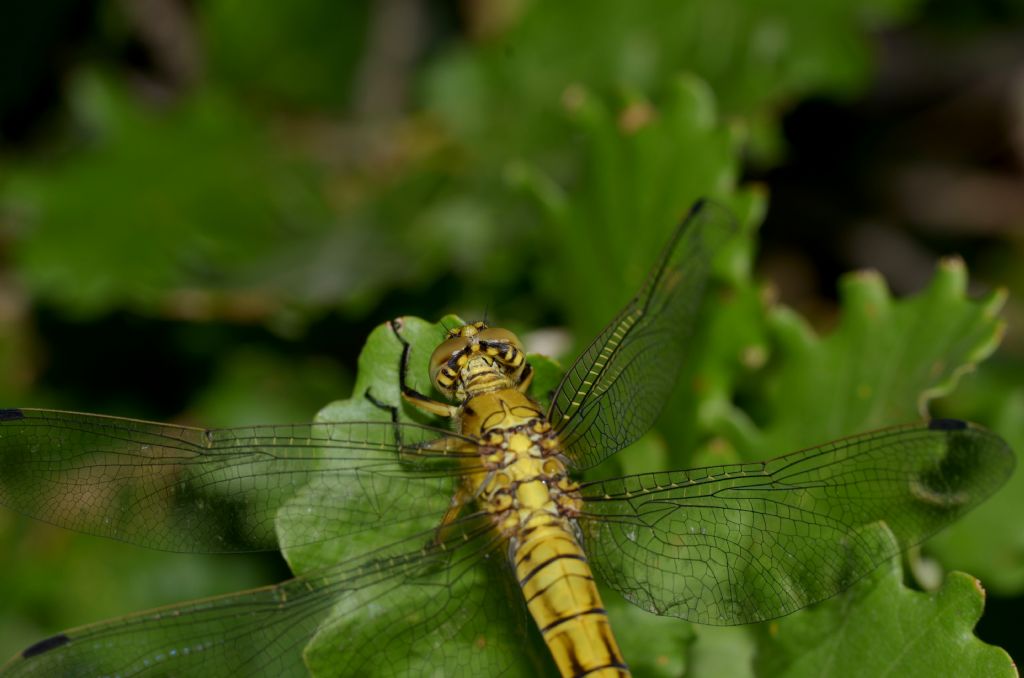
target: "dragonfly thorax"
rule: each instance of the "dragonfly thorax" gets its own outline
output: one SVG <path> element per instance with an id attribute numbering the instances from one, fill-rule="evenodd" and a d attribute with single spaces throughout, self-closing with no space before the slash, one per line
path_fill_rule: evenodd
<path id="1" fill-rule="evenodd" d="M 514 333 L 501 328 L 489 328 L 485 323 L 476 322 L 450 330 L 445 340 L 434 352 L 430 360 L 430 377 L 435 386 L 448 397 L 460 403 L 464 403 L 471 398 L 484 393 L 517 387 L 521 381 L 526 363 L 521 343 Z"/>

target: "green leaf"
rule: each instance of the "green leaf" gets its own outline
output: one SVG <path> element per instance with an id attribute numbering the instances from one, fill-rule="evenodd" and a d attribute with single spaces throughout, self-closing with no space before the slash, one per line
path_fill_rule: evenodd
<path id="1" fill-rule="evenodd" d="M 277 153 L 264 129 L 235 102 L 215 91 L 201 91 L 166 112 L 145 107 L 109 77 L 86 73 L 73 80 L 72 101 L 78 124 L 92 133 L 88 145 L 55 160 L 14 169 L 0 195 L 0 205 L 21 220 L 20 227 L 32 235 L 18 240 L 13 252 L 19 269 L 33 293 L 86 316 L 121 307 L 161 308 L 173 315 L 193 317 L 208 315 L 218 293 L 227 295 L 249 268 L 301 234 L 319 230 L 325 220 L 324 206 L 310 196 L 298 164 Z M 289 230 L 281 228 L 282 221 L 303 225 Z"/>
<path id="2" fill-rule="evenodd" d="M 534 371 L 534 377 L 529 390 L 529 395 L 546 408 L 549 406 L 551 396 L 559 384 L 564 373 L 563 367 L 553 359 L 538 353 L 528 353 L 527 358 Z"/>
<path id="3" fill-rule="evenodd" d="M 193 401 L 191 420 L 204 422 L 207 426 L 218 427 L 295 422 L 309 419 L 309 414 L 330 398 L 351 388 L 351 382 L 336 363 L 324 357 L 312 357 L 305 360 L 289 357 L 251 346 L 241 346 L 227 356 L 224 362 L 219 365 L 209 384 Z"/>
<path id="4" fill-rule="evenodd" d="M 661 617 L 645 611 L 627 601 L 612 589 L 601 585 L 600 594 L 611 621 L 616 640 L 634 675 L 656 678 L 669 678 L 687 673 L 689 650 L 695 639 L 694 627 L 669 617 Z"/>
<path id="5" fill-rule="evenodd" d="M 716 262 L 716 280 L 728 282 L 710 288 L 693 331 L 692 346 L 681 372 L 676 393 L 666 405 L 659 427 L 665 435 L 664 441 L 646 437 L 599 470 L 605 476 L 617 470 L 646 471 L 693 465 L 693 452 L 706 443 L 709 430 L 720 434 L 752 426 L 746 416 L 732 402 L 737 382 L 764 362 L 768 347 L 761 292 L 751 278 L 755 227 L 763 217 L 766 197 L 757 189 L 735 189 L 742 130 L 717 118 L 715 98 L 705 83 L 693 77 L 676 77 L 656 103 L 637 100 L 618 108 L 577 85 L 566 98 L 569 117 L 580 133 L 581 159 L 576 177 L 565 188 L 534 167 L 519 165 L 510 175 L 543 205 L 559 263 L 544 283 L 552 297 L 563 305 L 580 347 L 609 321 L 639 286 L 675 224 L 698 197 L 715 196 L 735 213 L 740 231 Z"/>
<path id="6" fill-rule="evenodd" d="M 0 191 L 0 208 L 19 237 L 11 247 L 17 268 L 32 294 L 80 317 L 128 308 L 145 314 L 193 319 L 274 320 L 281 329 L 295 329 L 308 309 L 370 303 L 382 290 L 410 286 L 439 271 L 453 247 L 475 253 L 491 251 L 486 231 L 465 237 L 474 227 L 471 214 L 445 230 L 432 227 L 451 215 L 423 207 L 437 196 L 439 179 L 436 163 L 425 162 L 389 181 L 369 184 L 362 178 L 342 173 L 331 179 L 299 145 L 279 144 L 258 112 L 243 107 L 224 91 L 208 88 L 192 92 L 167 110 L 150 106 L 109 76 L 85 72 L 72 79 L 73 127 L 89 133 L 67 141 L 74 151 L 43 162 L 13 164 Z M 327 183 L 346 194 L 345 210 L 331 204 Z"/>
<path id="7" fill-rule="evenodd" d="M 987 502 L 928 542 L 928 553 L 935 555 L 946 567 L 968 571 L 980 577 L 988 589 L 1005 596 L 1015 595 L 1024 589 L 1024 520 L 1024 473 L 1018 468 L 1003 490 Z M 958 414 L 983 422 L 1002 435 L 1019 455 L 1024 449 L 1024 391 L 1014 373 L 1005 378 L 999 372 L 1005 368 L 998 364 L 985 364 L 985 369 L 965 380 L 966 389 L 958 389 L 956 401 Z"/>
<path id="8" fill-rule="evenodd" d="M 840 282 L 841 313 L 835 330 L 821 338 L 796 314 L 782 307 L 771 310 L 769 318 L 774 346 L 763 378 L 751 398 L 753 419 L 764 423 L 762 430 L 744 429 L 750 438 L 732 438 L 745 459 L 762 459 L 858 432 L 925 417 L 931 399 L 950 393 L 960 376 L 993 351 L 1002 335 L 1003 322 L 997 315 L 1006 295 L 998 290 L 974 301 L 966 296 L 967 273 L 960 259 L 946 259 L 939 264 L 934 279 L 920 294 L 894 301 L 879 275 L 868 271 L 847 275 Z M 1020 530 L 1015 528 L 999 533 L 986 523 L 994 538 L 987 541 L 988 552 L 974 552 L 970 565 L 1008 549 L 997 541 Z M 875 612 L 877 624 L 892 623 L 892 608 L 880 607 Z M 1005 488 L 981 512 L 1000 502 L 1017 502 Z M 786 619 L 799 620 L 815 612 L 802 611 Z M 971 547 L 987 546 L 976 541 Z"/>
<path id="9" fill-rule="evenodd" d="M 216 593 L 227 593 L 267 584 L 276 573 L 277 566 L 262 554 L 213 555 L 158 552 L 99 537 L 75 533 L 5 511 L 0 513 L 0 570 L 5 574 L 0 580 L 0 660 L 5 661 L 40 639 L 56 631 Z"/>
<path id="10" fill-rule="evenodd" d="M 746 678 L 754 675 L 753 665 L 752 661 L 756 651 L 756 639 L 751 626 L 716 627 L 695 625 L 696 639 L 690 649 L 689 675 L 699 678 L 713 678 L 717 676 L 729 676 L 733 678 Z"/>
<path id="11" fill-rule="evenodd" d="M 202 4 L 197 10 L 212 75 L 229 86 L 288 107 L 339 109 L 348 100 L 356 70 L 363 51 L 369 13 L 369 3 L 326 0 L 294 0 L 286 4 L 270 3 L 255 5 L 236 0 L 214 0 Z"/>
<path id="12" fill-rule="evenodd" d="M 667 441 L 670 456 L 662 468 L 676 468 L 729 463 L 741 460 L 733 446 L 725 443 L 755 435 L 756 427 L 745 410 L 735 402 L 740 387 L 763 369 L 770 356 L 768 329 L 765 307 L 765 295 L 759 284 L 745 274 L 724 276 L 706 297 L 693 333 L 689 355 L 681 370 L 676 391 L 666 405 L 658 424 Z M 734 258 L 741 260 L 741 271 L 749 271 L 750 255 L 747 246 L 753 237 L 744 233 L 738 240 Z M 763 205 L 756 201 L 741 219 L 743 224 L 757 224 L 761 221 Z"/>
<path id="13" fill-rule="evenodd" d="M 919 419 L 927 415 L 928 401 L 951 391 L 960 375 L 993 351 L 1002 335 L 1003 323 L 997 316 L 1006 294 L 996 291 L 976 301 L 966 296 L 967 273 L 960 259 L 946 259 L 939 265 L 934 279 L 924 291 L 902 300 L 893 300 L 881 277 L 872 271 L 847 274 L 840 282 L 841 314 L 837 328 L 824 338 L 818 336 L 796 314 L 784 308 L 775 308 L 770 317 L 776 348 L 758 397 L 760 408 L 752 414 L 764 423 L 762 434 L 738 444 L 748 459 L 760 459 L 881 426 Z"/>
<path id="14" fill-rule="evenodd" d="M 1000 648 L 985 644 L 973 635 L 972 630 L 984 608 L 984 593 L 977 579 L 960 572 L 949 573 L 942 588 L 932 594 L 914 591 L 902 585 L 899 560 L 893 559 L 840 596 L 796 615 L 763 625 L 755 666 L 759 675 L 789 678 L 842 676 L 848 678 L 859 676 L 928 676 L 945 675 L 1012 678 L 1017 675 L 1012 659 Z M 888 532 L 883 526 L 877 532 Z"/>
<path id="15" fill-rule="evenodd" d="M 303 509 L 317 493 L 340 494 L 355 502 L 366 497 L 358 478 L 333 476 L 315 481 L 303 488 L 278 513 L 277 530 L 282 552 L 293 572 L 300 574 L 332 565 L 347 557 L 370 551 L 409 534 L 438 525 L 445 505 L 435 514 L 409 503 L 422 498 L 408 496 L 394 497 L 400 505 L 390 507 L 395 514 L 409 515 L 418 514 L 421 518 L 413 524 L 397 524 L 392 531 L 359 529 L 363 524 L 388 523 L 384 515 L 347 513 L 340 518 L 349 522 L 339 525 L 320 516 L 310 516 Z M 391 413 L 370 401 L 368 393 L 378 402 L 398 409 L 400 421 L 430 421 L 421 413 L 416 413 L 402 401 L 399 388 L 399 370 L 402 346 L 389 323 L 383 323 L 371 332 L 358 358 L 358 370 L 352 397 L 328 404 L 316 415 L 317 422 L 388 421 Z M 448 316 L 436 325 L 414 317 L 399 318 L 402 336 L 413 345 L 407 377 L 411 387 L 423 393 L 431 393 L 427 364 L 431 352 L 443 340 L 446 326 L 462 324 L 456 316 Z M 450 499 L 453 488 L 442 500 Z M 344 541 L 335 537 L 345 533 Z"/>
<path id="16" fill-rule="evenodd" d="M 554 106 L 573 83 L 581 83 L 604 96 L 619 94 L 656 97 L 678 73 L 693 73 L 713 86 L 728 113 L 751 118 L 758 129 L 759 150 L 778 146 L 778 110 L 806 92 L 844 96 L 863 88 L 872 66 L 867 31 L 898 22 L 908 16 L 920 0 L 837 1 L 810 5 L 796 0 L 781 0 L 768 4 L 728 0 L 652 0 L 624 3 L 611 0 L 523 4 L 498 34 L 446 51 L 427 73 L 425 92 L 428 110 L 446 123 L 460 141 L 480 155 L 491 158 L 554 156 L 564 141 L 563 131 L 552 122 Z M 486 19 L 493 15 L 490 2 L 474 14 Z M 574 35 L 574 50 L 564 49 L 566 35 Z"/>
<path id="17" fill-rule="evenodd" d="M 535 165 L 516 165 L 509 177 L 532 194 L 543 207 L 550 228 L 551 244 L 561 264 L 548 270 L 545 285 L 549 294 L 561 304 L 582 345 L 602 327 L 638 288 L 675 225 L 699 197 L 717 197 L 739 214 L 747 217 L 761 197 L 757 190 L 737 191 L 738 153 L 742 140 L 738 129 L 721 123 L 716 116 L 714 97 L 706 84 L 694 78 L 674 78 L 664 98 L 655 103 L 639 100 L 619 109 L 581 87 L 574 88 L 567 111 L 582 140 L 576 176 L 562 187 Z"/>

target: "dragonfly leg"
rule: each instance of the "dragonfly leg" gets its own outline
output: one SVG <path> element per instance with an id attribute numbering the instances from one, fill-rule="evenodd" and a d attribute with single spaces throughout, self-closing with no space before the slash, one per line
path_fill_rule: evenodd
<path id="1" fill-rule="evenodd" d="M 399 445 L 400 454 L 404 454 L 405 448 L 402 439 L 401 428 L 398 424 L 399 420 L 399 413 L 397 407 L 380 400 L 373 396 L 369 388 L 364 392 L 364 397 L 373 405 L 378 408 L 388 412 L 393 426 L 393 434 L 395 443 Z"/>
<path id="2" fill-rule="evenodd" d="M 371 392 L 369 387 L 364 394 L 364 398 L 376 407 L 387 412 L 393 425 L 393 433 L 394 441 L 398 444 L 400 451 L 405 449 L 402 438 L 402 432 L 399 423 L 399 408 L 376 398 Z"/>
<path id="3" fill-rule="evenodd" d="M 412 405 L 428 413 L 445 418 L 454 418 L 458 412 L 458 408 L 453 405 L 432 399 L 408 386 L 406 379 L 411 351 L 411 345 L 400 333 L 401 323 L 397 319 L 390 322 L 391 329 L 403 347 L 399 365 L 399 381 L 402 398 Z"/>
<path id="4" fill-rule="evenodd" d="M 364 394 L 365 399 L 378 408 L 388 412 L 393 423 L 398 423 L 398 408 L 378 399 L 372 395 L 370 388 L 368 388 Z"/>
<path id="5" fill-rule="evenodd" d="M 398 408 L 378 399 L 367 389 L 364 394 L 365 398 L 376 407 L 388 412 L 394 427 L 394 440 L 399 447 L 399 454 L 409 458 L 409 454 L 414 456 L 424 451 L 449 452 L 453 450 L 452 440 L 448 438 L 441 438 L 427 443 L 417 444 L 406 447 L 402 438 L 402 430 L 399 424 L 399 413 Z"/>
<path id="6" fill-rule="evenodd" d="M 445 532 L 458 517 L 463 507 L 472 501 L 478 500 L 488 487 L 492 486 L 492 480 L 496 471 L 490 470 L 479 480 L 470 485 L 462 483 L 458 485 L 447 509 L 435 531 L 431 544 L 437 546 L 446 542 Z"/>
<path id="7" fill-rule="evenodd" d="M 445 532 L 456 519 L 461 512 L 463 507 L 473 496 L 460 486 L 456 491 L 452 498 L 449 506 L 436 529 L 431 544 L 435 546 L 445 543 Z"/>
<path id="8" fill-rule="evenodd" d="M 528 362 L 523 371 L 518 384 L 517 389 L 521 392 L 526 393 L 534 377 L 534 371 L 531 365 Z"/>

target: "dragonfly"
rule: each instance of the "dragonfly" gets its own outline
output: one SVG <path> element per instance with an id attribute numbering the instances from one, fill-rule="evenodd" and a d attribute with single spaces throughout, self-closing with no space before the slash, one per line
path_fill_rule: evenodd
<path id="1" fill-rule="evenodd" d="M 0 409 L 0 503 L 20 513 L 70 529 L 166 551 L 220 553 L 283 548 L 297 576 L 277 585 L 180 604 L 73 629 L 39 641 L 10 660 L 1 672 L 11 676 L 318 675 L 347 676 L 450 675 L 536 675 L 522 650 L 537 635 L 549 649 L 540 669 L 566 676 L 630 676 L 595 581 L 600 581 L 645 610 L 702 624 L 736 625 L 776 618 L 836 595 L 896 554 L 947 526 L 995 492 L 1013 472 L 1014 454 L 999 436 L 967 421 L 936 419 L 864 433 L 761 461 L 584 481 L 581 476 L 638 439 L 654 424 L 688 356 L 691 335 L 715 258 L 737 230 L 728 209 L 702 200 L 672 233 L 638 293 L 572 362 L 544 408 L 528 392 L 535 371 L 514 333 L 478 321 L 450 329 L 429 358 L 429 379 L 444 401 L 413 389 L 407 376 L 412 348 L 400 320 L 388 325 L 403 349 L 397 357 L 402 402 L 453 425 L 416 422 L 369 390 L 364 396 L 379 416 L 353 420 L 209 429 L 43 409 Z"/>

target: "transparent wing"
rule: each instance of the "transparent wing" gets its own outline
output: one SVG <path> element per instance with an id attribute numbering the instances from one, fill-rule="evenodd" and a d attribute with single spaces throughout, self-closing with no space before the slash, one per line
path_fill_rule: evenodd
<path id="1" fill-rule="evenodd" d="M 386 514 L 395 497 L 422 497 L 417 514 L 443 515 L 451 495 L 444 499 L 437 487 L 452 488 L 452 477 L 478 470 L 474 441 L 444 430 L 407 423 L 375 422 L 318 423 L 208 430 L 70 412 L 24 409 L 0 411 L 0 503 L 24 514 L 77 531 L 104 536 L 160 550 L 187 552 L 227 552 L 277 549 L 274 520 L 280 506 L 313 479 L 358 484 L 365 507 L 355 507 L 344 491 L 318 494 L 308 510 L 336 529 L 333 533 L 310 527 L 307 534 L 292 535 L 296 542 L 346 538 L 351 523 L 365 524 L 372 516 L 399 522 L 404 516 Z M 358 521 L 357 510 L 367 511 Z"/>
<path id="2" fill-rule="evenodd" d="M 594 466 L 635 440 L 650 428 L 674 386 L 680 367 L 687 356 L 687 344 L 715 254 L 735 230 L 734 220 L 725 209 L 712 203 L 699 202 L 676 230 L 639 293 L 595 339 L 568 370 L 554 395 L 548 417 L 563 442 L 566 456 L 578 471 Z"/>
<path id="3" fill-rule="evenodd" d="M 311 668 L 318 675 L 354 676 L 483 675 L 532 675 L 529 662 L 523 657 L 524 627 L 494 576 L 506 563 L 488 517 L 477 513 L 457 520 L 438 542 L 434 529 L 418 533 L 376 550 L 274 586 L 172 606 L 72 630 L 40 642 L 10 661 L 0 672 L 16 676 L 99 675 L 140 676 L 192 675 L 255 676 L 307 676 Z"/>
<path id="4" fill-rule="evenodd" d="M 990 496 L 1012 473 L 1015 457 L 1004 441 L 988 431 L 958 421 L 937 420 L 930 423 L 891 428 L 849 438 L 763 462 L 632 476 L 584 485 L 585 507 L 580 522 L 593 570 L 628 599 L 649 611 L 713 625 L 749 623 L 781 616 L 836 594 L 900 551 L 927 538 Z M 898 544 L 876 527 L 882 521 L 892 530 Z"/>

